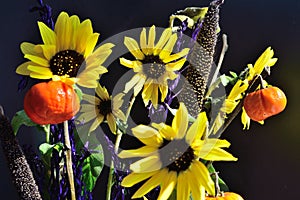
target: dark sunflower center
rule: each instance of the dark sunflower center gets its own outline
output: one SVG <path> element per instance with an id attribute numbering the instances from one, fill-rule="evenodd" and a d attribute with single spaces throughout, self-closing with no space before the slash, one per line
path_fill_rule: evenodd
<path id="1" fill-rule="evenodd" d="M 147 55 L 142 62 L 144 64 L 143 67 L 143 71 L 146 76 L 150 78 L 156 79 L 158 78 L 165 73 L 165 66 L 163 62 L 159 57 L 160 56 L 148 55 Z"/>
<path id="2" fill-rule="evenodd" d="M 50 61 L 50 68 L 53 74 L 56 75 L 62 76 L 63 75 L 68 75 L 71 77 L 76 77 L 76 76 L 81 65 L 84 61 L 84 56 L 73 50 L 65 50 L 59 52 L 52 57 Z"/>
<path id="3" fill-rule="evenodd" d="M 106 116 L 111 113 L 112 113 L 112 110 L 111 105 L 112 107 L 111 102 L 111 100 L 103 100 L 105 101 L 101 101 L 99 105 L 98 104 L 99 113 L 104 116 Z"/>
<path id="4" fill-rule="evenodd" d="M 184 171 L 188 169 L 191 163 L 195 158 L 194 152 L 192 148 L 186 143 L 184 139 L 182 140 L 164 141 L 164 143 L 160 149 L 160 157 L 163 164 L 163 166 L 167 166 L 167 168 L 171 171 L 176 171 L 178 174 L 180 171 Z"/>

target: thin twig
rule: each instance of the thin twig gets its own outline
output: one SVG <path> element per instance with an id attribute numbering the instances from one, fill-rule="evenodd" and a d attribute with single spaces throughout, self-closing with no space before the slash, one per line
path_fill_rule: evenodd
<path id="1" fill-rule="evenodd" d="M 70 142 L 70 140 L 68 128 L 68 120 L 64 121 L 64 129 L 65 145 L 67 149 L 66 152 L 66 162 L 67 172 L 69 180 L 71 194 L 71 198 L 72 200 L 76 200 L 76 195 L 75 191 L 74 180 L 72 164 L 72 152 Z"/>
<path id="2" fill-rule="evenodd" d="M 223 34 L 222 37 L 223 41 L 223 45 L 221 53 L 219 59 L 217 67 L 212 78 L 211 83 L 212 84 L 216 81 L 220 70 L 222 64 L 225 56 L 225 54 L 228 49 L 227 35 L 225 34 Z"/>

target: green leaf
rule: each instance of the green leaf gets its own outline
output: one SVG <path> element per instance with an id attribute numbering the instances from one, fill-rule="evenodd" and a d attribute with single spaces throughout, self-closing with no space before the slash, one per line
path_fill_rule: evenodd
<path id="1" fill-rule="evenodd" d="M 52 150 L 55 145 L 53 143 L 52 145 L 47 143 L 44 143 L 40 145 L 39 148 L 40 152 L 44 155 L 50 152 L 51 151 L 52 153 Z"/>
<path id="2" fill-rule="evenodd" d="M 52 144 L 46 143 L 42 143 L 39 147 L 39 149 L 42 154 L 42 155 L 51 154 L 53 150 L 54 149 L 58 151 L 59 153 L 62 149 L 63 151 L 64 146 L 63 143 L 59 142 L 60 143 Z"/>
<path id="3" fill-rule="evenodd" d="M 63 150 L 64 148 L 64 144 L 60 142 L 58 143 L 56 143 L 53 148 L 54 149 L 58 151 L 59 152 Z"/>
<path id="4" fill-rule="evenodd" d="M 93 131 L 91 134 L 87 134 L 89 129 L 89 125 L 87 124 L 83 124 L 85 125 L 78 125 L 74 131 L 74 138 L 76 142 L 76 152 L 80 152 L 86 143 L 87 141 L 88 143 L 88 151 L 89 149 L 93 153 L 83 161 L 82 171 L 83 175 L 83 181 L 88 191 L 92 191 L 101 172 L 103 168 L 104 164 L 104 155 L 102 147 L 100 142 L 97 137 L 95 133 Z"/>
<path id="5" fill-rule="evenodd" d="M 20 110 L 22 111 L 17 112 L 12 119 L 11 123 L 15 136 L 17 132 L 21 125 L 32 126 L 36 126 L 37 124 L 31 121 L 31 120 L 26 114 L 24 110 Z"/>
<path id="6" fill-rule="evenodd" d="M 88 157 L 84 160 L 82 171 L 83 171 L 83 180 L 85 184 L 87 190 L 91 192 L 92 191 L 101 172 L 103 168 L 104 164 L 104 160 L 103 151 L 101 145 L 98 145 L 96 149 L 97 153 L 93 153 Z"/>
<path id="7" fill-rule="evenodd" d="M 226 183 L 220 178 L 219 179 L 219 186 L 221 191 L 225 192 L 229 192 L 229 189 Z"/>
<path id="8" fill-rule="evenodd" d="M 24 110 L 21 110 L 16 113 L 12 119 L 12 121 L 11 122 L 14 134 L 16 135 L 21 125 L 30 126 L 34 126 L 38 128 L 40 130 L 46 133 L 49 133 L 50 131 L 50 125 L 40 125 L 33 122 L 27 115 Z"/>
<path id="9" fill-rule="evenodd" d="M 231 71 L 229 72 L 232 77 L 234 78 L 238 78 L 238 75 L 234 72 Z"/>
<path id="10" fill-rule="evenodd" d="M 75 84 L 73 86 L 75 92 L 78 96 L 80 101 L 82 100 L 83 93 L 81 89 Z"/>
<path id="11" fill-rule="evenodd" d="M 227 86 L 228 84 L 229 82 L 230 84 L 231 77 L 229 77 L 224 74 L 219 77 L 223 86 Z"/>

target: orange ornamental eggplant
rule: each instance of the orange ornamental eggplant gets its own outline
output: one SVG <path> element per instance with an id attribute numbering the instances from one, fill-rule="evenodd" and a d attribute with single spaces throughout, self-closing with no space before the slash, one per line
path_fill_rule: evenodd
<path id="1" fill-rule="evenodd" d="M 244 200 L 240 195 L 232 192 L 227 192 L 223 193 L 221 196 L 213 197 L 205 197 L 205 200 Z"/>
<path id="2" fill-rule="evenodd" d="M 257 121 L 261 121 L 266 119 L 271 116 L 275 115 L 281 112 L 285 109 L 287 103 L 287 99 L 283 91 L 281 90 L 277 87 L 269 87 L 267 88 L 261 89 L 254 92 L 250 93 L 245 97 L 244 102 L 244 107 L 247 114 L 252 120 Z"/>
<path id="3" fill-rule="evenodd" d="M 77 95 L 72 87 L 60 81 L 50 81 L 36 84 L 30 88 L 30 89 L 26 94 L 24 100 L 24 109 L 29 118 L 34 122 L 41 125 L 50 124 L 57 124 L 70 119 L 79 111 L 80 105 L 79 99 Z"/>

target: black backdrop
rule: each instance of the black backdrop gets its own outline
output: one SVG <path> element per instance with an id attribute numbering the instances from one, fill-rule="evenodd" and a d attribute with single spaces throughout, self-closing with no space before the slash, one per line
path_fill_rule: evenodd
<path id="1" fill-rule="evenodd" d="M 266 47 L 271 45 L 275 50 L 275 56 L 280 59 L 273 70 L 272 75 L 268 80 L 273 84 L 283 88 L 288 98 L 288 106 L 283 113 L 266 121 L 264 126 L 252 122 L 250 131 L 242 131 L 242 126 L 238 116 L 223 135 L 232 143 L 229 151 L 239 158 L 238 162 L 218 163 L 218 168 L 231 189 L 239 193 L 247 199 L 253 200 L 274 199 L 278 200 L 291 198 L 296 199 L 299 195 L 298 189 L 300 176 L 300 153 L 299 109 L 298 105 L 299 97 L 299 67 L 300 1 L 296 0 L 281 1 L 277 0 L 245 0 L 241 1 L 235 0 L 227 0 L 221 9 L 221 22 L 222 32 L 228 35 L 229 49 L 224 62 L 222 72 L 230 70 L 240 71 L 248 63 L 253 63 L 257 57 Z M 81 19 L 90 18 L 93 22 L 94 30 L 101 33 L 101 41 L 124 30 L 155 24 L 162 27 L 168 26 L 168 16 L 177 10 L 190 6 L 199 6 L 208 5 L 209 1 L 205 0 L 169 0 L 163 1 L 155 0 L 149 1 L 143 0 L 135 1 L 131 0 L 123 1 L 117 0 L 113 1 L 79 0 L 59 0 L 55 1 L 47 1 L 53 8 L 53 13 L 55 17 L 64 10 L 71 14 L 78 14 Z M 1 19 L 0 56 L 1 61 L 0 72 L 1 91 L 0 96 L 0 104 L 4 106 L 6 114 L 11 118 L 17 110 L 22 109 L 22 101 L 25 91 L 17 93 L 17 85 L 19 78 L 14 72 L 17 65 L 24 61 L 18 45 L 23 41 L 40 42 L 36 21 L 38 14 L 28 12 L 29 7 L 37 3 L 32 0 L 17 1 L 12 0 L 3 2 L 0 14 Z M 0 195 L 9 199 L 17 199 L 16 193 L 9 176 L 2 150 L 0 150 Z M 33 130 L 23 127 L 18 136 L 22 144 L 36 144 L 36 148 L 43 140 L 43 135 Z M 102 185 L 98 183 L 95 190 L 95 199 L 101 199 L 104 193 Z"/>

